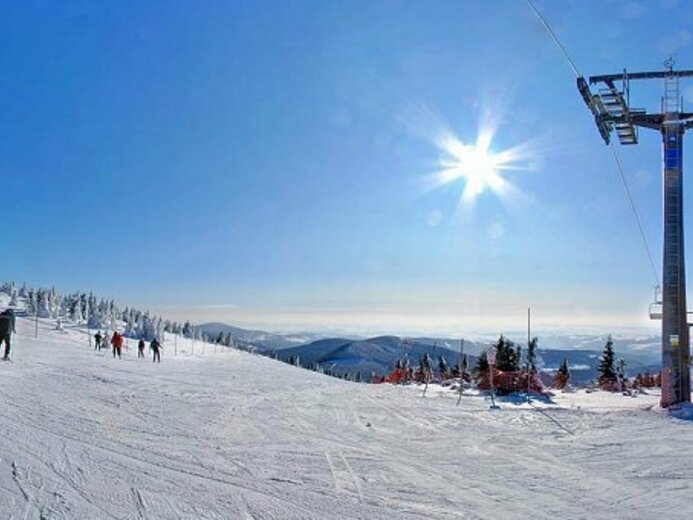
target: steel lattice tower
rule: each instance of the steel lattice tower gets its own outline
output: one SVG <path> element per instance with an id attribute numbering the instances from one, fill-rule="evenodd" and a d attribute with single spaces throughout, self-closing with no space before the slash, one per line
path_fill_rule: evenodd
<path id="1" fill-rule="evenodd" d="M 693 113 L 683 112 L 679 92 L 679 79 L 683 77 L 693 77 L 693 71 L 673 71 L 673 61 L 667 60 L 665 71 L 614 74 L 589 77 L 589 85 L 599 85 L 598 94 L 592 94 L 584 77 L 578 77 L 577 82 L 578 89 L 594 117 L 598 131 L 607 145 L 611 144 L 610 137 L 614 130 L 621 145 L 633 145 L 638 143 L 638 127 L 656 130 L 661 133 L 663 144 L 663 244 L 662 295 L 661 312 L 651 312 L 651 318 L 662 320 L 662 338 L 661 407 L 667 407 L 690 401 L 690 347 L 687 314 L 684 254 L 683 199 L 683 136 L 686 129 L 693 127 Z M 649 113 L 641 109 L 633 109 L 629 106 L 630 90 L 630 80 L 664 79 L 661 113 Z"/>

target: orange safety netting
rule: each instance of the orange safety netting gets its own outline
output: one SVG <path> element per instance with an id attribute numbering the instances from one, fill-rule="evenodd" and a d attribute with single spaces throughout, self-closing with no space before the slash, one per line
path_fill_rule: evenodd
<path id="1" fill-rule="evenodd" d="M 491 390 L 491 377 L 490 370 L 493 370 L 493 387 L 500 392 L 508 393 L 520 391 L 527 391 L 528 387 L 531 392 L 541 392 L 544 390 L 538 372 L 534 371 L 530 373 L 528 383 L 528 375 L 527 371 L 503 371 L 493 368 L 480 374 L 477 380 L 477 388 L 484 390 Z"/>
<path id="2" fill-rule="evenodd" d="M 384 382 L 396 384 L 397 383 L 403 382 L 407 380 L 407 371 L 404 369 L 394 369 L 391 373 L 384 377 Z"/>

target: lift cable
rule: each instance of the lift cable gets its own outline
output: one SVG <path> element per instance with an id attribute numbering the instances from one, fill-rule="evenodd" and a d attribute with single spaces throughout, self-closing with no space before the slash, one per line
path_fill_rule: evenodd
<path id="1" fill-rule="evenodd" d="M 625 189 L 643 244 L 645 250 L 648 257 L 656 287 L 660 287 L 659 275 L 657 270 L 645 235 L 641 217 L 636 205 L 627 181 L 623 167 L 613 142 L 610 142 L 610 146 L 616 166 Z"/>
<path id="2" fill-rule="evenodd" d="M 541 14 L 537 9 L 531 0 L 527 0 L 528 5 L 537 17 L 544 27 L 550 36 L 565 58 L 572 70 L 576 77 L 581 77 L 581 75 L 577 68 L 575 64 L 560 41 L 547 22 Z"/>
<path id="3" fill-rule="evenodd" d="M 641 218 L 631 191 L 622 165 L 613 143 L 610 144 L 613 156 L 620 178 L 622 182 L 634 216 L 645 251 L 652 269 L 656 287 L 660 287 L 659 275 L 654 262 L 644 231 Z M 531 0 L 526 0 L 528 5 L 533 12 L 544 27 L 566 60 L 568 64 L 577 78 L 582 77 L 575 64 L 558 38 L 545 19 L 537 9 Z"/>

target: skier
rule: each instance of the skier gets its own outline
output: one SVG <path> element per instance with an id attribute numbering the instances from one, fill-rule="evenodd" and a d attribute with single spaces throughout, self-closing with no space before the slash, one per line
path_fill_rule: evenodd
<path id="1" fill-rule="evenodd" d="M 142 339 L 140 339 L 138 343 L 138 358 L 144 358 L 145 356 L 144 349 L 145 351 L 145 341 Z"/>
<path id="2" fill-rule="evenodd" d="M 119 359 L 121 357 L 121 353 L 123 342 L 123 336 L 116 331 L 114 331 L 111 341 L 113 348 L 113 357 L 116 357 L 116 353 Z"/>
<path id="3" fill-rule="evenodd" d="M 10 308 L 0 313 L 0 346 L 4 341 L 5 345 L 5 350 L 3 358 L 4 361 L 8 361 L 11 347 L 10 341 L 11 339 L 11 334 L 15 332 L 15 318 L 13 309 Z"/>
<path id="4" fill-rule="evenodd" d="M 95 345 L 95 350 L 101 350 L 103 337 L 100 331 L 99 331 L 94 335 Z"/>
<path id="5" fill-rule="evenodd" d="M 153 362 L 159 362 L 159 364 L 161 360 L 160 351 L 163 348 L 156 338 L 154 338 L 151 342 L 150 344 L 150 348 L 153 352 Z"/>

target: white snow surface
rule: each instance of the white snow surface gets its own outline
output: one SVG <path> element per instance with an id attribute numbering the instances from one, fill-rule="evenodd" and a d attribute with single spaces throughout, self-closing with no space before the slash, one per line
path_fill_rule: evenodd
<path id="1" fill-rule="evenodd" d="M 75 328 L 55 332 L 51 321 L 40 321 L 38 340 L 31 319 L 19 318 L 12 363 L 0 363 L 0 519 L 198 519 L 487 518 L 491 519 L 620 518 L 689 518 L 693 511 L 693 422 L 674 418 L 657 408 L 657 395 L 625 396 L 600 392 L 559 394 L 550 401 L 531 405 L 511 400 L 500 401 L 500 410 L 490 410 L 488 398 L 470 392 L 459 400 L 453 390 L 432 385 L 422 397 L 422 388 L 349 383 L 255 355 L 228 349 L 219 352 L 198 342 L 192 355 L 189 340 L 179 339 L 175 357 L 173 337 L 167 338 L 161 365 L 137 359 L 133 341 L 121 360 L 89 348 L 85 331 Z"/>

